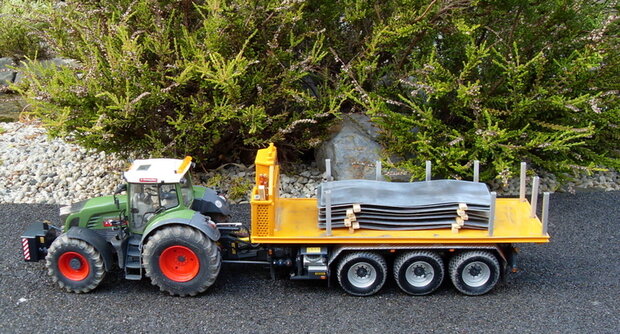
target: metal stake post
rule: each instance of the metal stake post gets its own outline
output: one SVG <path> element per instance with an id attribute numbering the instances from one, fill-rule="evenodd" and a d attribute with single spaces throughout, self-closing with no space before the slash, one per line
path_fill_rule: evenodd
<path id="1" fill-rule="evenodd" d="M 520 179 L 520 187 L 519 198 L 521 202 L 525 202 L 526 175 L 526 171 L 527 165 L 525 162 L 521 162 Z"/>
<path id="2" fill-rule="evenodd" d="M 548 227 L 548 221 L 549 201 L 550 193 L 546 191 L 543 195 L 542 219 L 543 228 L 542 229 L 542 233 L 543 235 L 547 235 Z"/>
<path id="3" fill-rule="evenodd" d="M 431 179 L 431 161 L 426 160 L 426 181 L 430 181 Z"/>
<path id="4" fill-rule="evenodd" d="M 326 177 L 326 181 L 332 181 L 331 168 L 331 159 L 325 159 L 325 167 L 326 173 L 325 171 Z"/>
<path id="5" fill-rule="evenodd" d="M 535 219 L 536 215 L 537 205 L 538 195 L 539 185 L 540 179 L 537 175 L 533 180 L 532 192 L 531 197 L 531 212 L 530 217 Z"/>
<path id="6" fill-rule="evenodd" d="M 493 236 L 494 230 L 495 210 L 497 193 L 495 192 L 491 192 L 491 204 L 489 216 L 489 221 L 488 230 L 489 236 Z"/>
<path id="7" fill-rule="evenodd" d="M 476 160 L 474 162 L 474 169 L 473 182 L 479 182 L 479 162 L 480 161 Z"/>
<path id="8" fill-rule="evenodd" d="M 325 190 L 324 193 L 326 205 L 326 235 L 331 237 L 332 233 L 331 204 L 331 190 Z"/>

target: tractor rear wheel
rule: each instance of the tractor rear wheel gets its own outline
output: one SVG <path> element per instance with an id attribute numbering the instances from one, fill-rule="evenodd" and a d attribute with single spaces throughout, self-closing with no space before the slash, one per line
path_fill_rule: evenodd
<path id="1" fill-rule="evenodd" d="M 214 283 L 219 273 L 221 265 L 221 259 L 219 250 L 216 244 L 196 229 L 184 226 L 175 226 L 160 229 L 149 239 L 144 248 L 143 255 L 143 264 L 146 272 L 146 276 L 150 277 L 152 284 L 158 286 L 161 291 L 165 291 L 172 295 L 185 296 L 193 296 L 204 291 Z"/>
<path id="2" fill-rule="evenodd" d="M 62 235 L 53 242 L 50 247 L 46 259 L 46 265 L 48 273 L 57 284 L 62 288 L 70 292 L 81 293 L 89 292 L 98 286 L 105 276 L 105 272 L 103 260 L 99 252 L 92 246 L 84 241 L 76 239 L 70 238 L 66 235 Z"/>

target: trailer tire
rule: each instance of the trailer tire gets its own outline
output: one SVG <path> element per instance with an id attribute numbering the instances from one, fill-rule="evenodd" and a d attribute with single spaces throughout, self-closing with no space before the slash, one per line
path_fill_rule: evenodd
<path id="1" fill-rule="evenodd" d="M 466 251 L 455 256 L 450 260 L 449 269 L 450 277 L 455 288 L 465 295 L 475 296 L 487 293 L 495 287 L 500 277 L 500 265 L 495 255 L 487 251 Z"/>
<path id="2" fill-rule="evenodd" d="M 369 296 L 378 292 L 383 286 L 386 280 L 387 272 L 387 265 L 385 259 L 380 254 L 369 252 L 355 252 L 347 255 L 340 260 L 337 270 L 338 281 L 343 290 L 351 295 L 360 296 Z"/>
<path id="3" fill-rule="evenodd" d="M 163 228 L 157 231 L 148 239 L 143 252 L 143 263 L 146 275 L 151 279 L 152 284 L 158 286 L 161 291 L 167 292 L 171 295 L 186 296 L 194 296 L 206 290 L 215 282 L 221 267 L 221 258 L 219 249 L 215 243 L 198 230 L 187 226 L 173 226 Z"/>
<path id="4" fill-rule="evenodd" d="M 86 293 L 96 288 L 103 279 L 106 273 L 102 256 L 93 246 L 84 241 L 78 239 L 70 238 L 66 235 L 62 235 L 51 244 L 46 257 L 46 265 L 48 273 L 59 286 L 69 292 L 80 293 Z"/>
<path id="5" fill-rule="evenodd" d="M 441 257 L 437 253 L 429 251 L 412 251 L 401 254 L 394 260 L 394 277 L 399 287 L 405 292 L 411 295 L 426 295 L 431 293 L 441 286 L 444 278 L 444 263 Z"/>

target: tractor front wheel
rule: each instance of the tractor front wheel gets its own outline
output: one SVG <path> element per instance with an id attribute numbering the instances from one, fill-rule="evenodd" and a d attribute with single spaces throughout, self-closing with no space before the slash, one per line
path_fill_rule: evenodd
<path id="1" fill-rule="evenodd" d="M 46 265 L 48 273 L 57 284 L 62 288 L 70 292 L 81 293 L 86 293 L 96 288 L 104 278 L 105 272 L 103 260 L 99 252 L 91 245 L 81 240 L 70 238 L 65 235 L 62 235 L 54 241 L 51 245 L 46 258 Z"/>
<path id="2" fill-rule="evenodd" d="M 221 259 L 219 250 L 216 244 L 194 228 L 183 226 L 175 226 L 160 229 L 149 239 L 144 248 L 143 259 L 146 276 L 150 277 L 152 284 L 159 287 L 161 291 L 165 291 L 172 295 L 187 296 L 193 296 L 204 291 L 214 283 L 219 273 L 221 265 Z"/>

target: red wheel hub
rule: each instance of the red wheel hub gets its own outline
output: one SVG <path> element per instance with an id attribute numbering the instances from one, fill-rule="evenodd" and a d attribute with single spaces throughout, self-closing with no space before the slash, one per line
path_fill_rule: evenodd
<path id="1" fill-rule="evenodd" d="M 68 279 L 74 281 L 80 281 L 86 279 L 90 272 L 90 265 L 86 258 L 83 255 L 76 252 L 67 252 L 59 256 L 58 262 L 58 268 L 61 274 Z"/>
<path id="2" fill-rule="evenodd" d="M 200 267 L 199 259 L 195 253 L 190 249 L 184 246 L 177 245 L 166 248 L 161 254 L 159 258 L 159 266 L 163 274 L 169 279 L 176 282 L 186 282 L 192 280 L 198 274 Z"/>

